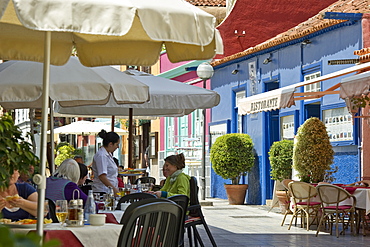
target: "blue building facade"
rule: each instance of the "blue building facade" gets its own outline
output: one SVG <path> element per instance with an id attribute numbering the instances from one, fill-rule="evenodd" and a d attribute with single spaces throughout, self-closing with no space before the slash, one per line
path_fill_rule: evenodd
<path id="1" fill-rule="evenodd" d="M 249 174 L 243 178 L 242 182 L 249 184 L 246 201 L 247 204 L 265 204 L 267 199 L 271 199 L 273 192 L 273 182 L 270 178 L 270 166 L 268 156 L 268 152 L 272 142 L 284 139 L 293 139 L 298 128 L 307 119 L 311 117 L 318 117 L 325 123 L 335 154 L 334 162 L 332 167 L 338 166 L 338 171 L 334 175 L 336 183 L 353 183 L 361 178 L 359 143 L 360 133 L 360 122 L 349 113 L 344 100 L 340 99 L 338 94 L 332 94 L 319 98 L 295 101 L 295 106 L 265 112 L 261 112 L 245 115 L 238 114 L 238 103 L 241 99 L 316 78 L 354 66 L 354 64 L 347 64 L 331 65 L 333 60 L 354 59 L 358 58 L 353 51 L 363 49 L 363 40 L 362 15 L 349 13 L 326 13 L 326 19 L 322 19 L 318 16 L 300 25 L 295 34 L 293 29 L 259 45 L 248 49 L 242 54 L 222 59 L 213 63 L 215 73 L 211 80 L 211 89 L 217 91 L 221 96 L 221 103 L 212 109 L 212 116 L 209 126 L 212 141 L 219 133 L 248 133 L 253 140 L 257 156 L 257 164 Z M 313 84 L 297 88 L 295 92 L 320 92 L 329 89 L 340 82 L 348 74 Z M 211 197 L 227 198 L 223 184 L 230 182 L 216 175 L 212 169 L 211 178 Z M 334 23 L 322 25 L 329 19 L 336 19 Z M 321 24 L 321 28 L 315 28 Z"/>

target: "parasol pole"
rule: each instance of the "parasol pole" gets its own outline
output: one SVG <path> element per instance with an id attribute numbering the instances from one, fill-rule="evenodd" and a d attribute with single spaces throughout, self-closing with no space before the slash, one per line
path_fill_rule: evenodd
<path id="1" fill-rule="evenodd" d="M 133 121 L 133 108 L 129 108 L 129 124 L 128 129 L 129 133 L 128 138 L 128 166 L 129 168 L 133 168 L 133 127 L 132 129 Z"/>
<path id="2" fill-rule="evenodd" d="M 114 127 L 115 119 L 115 115 L 112 115 L 111 120 L 111 132 L 114 132 Z"/>
<path id="3" fill-rule="evenodd" d="M 52 107 L 50 107 L 50 140 L 51 156 L 50 158 L 51 164 L 49 164 L 49 169 L 51 174 L 53 174 L 55 170 L 55 166 L 54 159 L 55 161 L 54 150 L 55 147 L 54 142 L 54 115 Z M 49 105 L 50 106 L 54 105 L 53 104 L 52 100 L 50 98 Z"/>
<path id="4" fill-rule="evenodd" d="M 40 174 L 36 174 L 33 179 L 38 186 L 38 192 L 37 225 L 37 233 L 41 238 L 41 245 L 43 241 L 43 228 L 44 210 L 44 206 L 46 183 L 46 178 L 45 174 L 46 170 L 46 163 L 47 141 L 48 112 L 49 99 L 49 95 L 50 63 L 51 41 L 51 32 L 46 30 L 45 35 L 44 53 L 43 76 L 43 92 L 42 101 L 43 99 L 42 107 L 43 111 L 42 112 L 41 139 L 41 155 Z"/>

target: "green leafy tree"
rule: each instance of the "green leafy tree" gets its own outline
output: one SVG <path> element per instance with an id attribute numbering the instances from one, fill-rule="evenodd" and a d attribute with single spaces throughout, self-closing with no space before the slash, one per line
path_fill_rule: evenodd
<path id="1" fill-rule="evenodd" d="M 65 160 L 69 158 L 72 158 L 77 155 L 80 155 L 84 157 L 84 153 L 82 149 L 76 149 L 70 144 L 66 142 L 62 142 L 57 145 L 56 150 L 57 155 L 55 159 L 55 164 L 58 166 Z"/>
<path id="2" fill-rule="evenodd" d="M 285 179 L 289 179 L 292 177 L 293 155 L 293 148 L 294 142 L 291 140 L 284 140 L 278 141 L 273 143 L 270 148 L 269 154 L 269 158 L 271 166 L 271 170 L 270 175 L 273 180 L 281 181 Z"/>
<path id="3" fill-rule="evenodd" d="M 321 120 L 315 117 L 311 117 L 304 122 L 298 129 L 296 137 L 296 141 L 293 152 L 294 168 L 297 170 L 302 181 L 316 183 L 325 180 L 325 175 L 331 168 L 333 161 L 334 152 L 327 133 L 325 125 Z"/>
<path id="4" fill-rule="evenodd" d="M 251 170 L 254 165 L 255 160 L 254 149 L 253 141 L 248 134 L 235 133 L 231 134 L 228 134 L 218 137 L 211 147 L 210 153 L 210 157 L 214 171 L 223 178 L 232 180 L 232 184 L 237 185 L 239 183 L 241 176 L 245 175 Z"/>
<path id="5" fill-rule="evenodd" d="M 18 127 L 14 125 L 14 122 L 10 115 L 6 114 L 0 118 L 0 188 L 7 187 L 9 180 L 8 182 L 9 177 L 13 174 L 14 170 L 18 170 L 21 172 L 27 172 L 30 165 L 37 167 L 40 162 L 39 158 L 33 153 L 32 144 L 28 142 L 26 138 L 30 139 L 33 137 L 28 133 L 26 137 L 23 137 L 21 131 Z"/>

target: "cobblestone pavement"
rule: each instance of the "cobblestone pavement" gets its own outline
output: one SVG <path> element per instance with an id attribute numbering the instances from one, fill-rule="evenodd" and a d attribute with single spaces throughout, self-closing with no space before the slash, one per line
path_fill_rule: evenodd
<path id="1" fill-rule="evenodd" d="M 334 231 L 332 236 L 327 232 L 320 232 L 318 237 L 315 236 L 316 232 L 315 226 L 311 226 L 310 232 L 300 227 L 300 225 L 294 226 L 288 231 L 288 227 L 291 216 L 289 214 L 283 227 L 281 224 L 283 217 L 278 208 L 274 208 L 269 212 L 270 207 L 266 206 L 246 205 L 229 205 L 227 200 L 215 199 L 206 199 L 213 202 L 213 206 L 202 206 L 202 210 L 208 225 L 216 242 L 218 247 L 236 247 L 247 246 L 251 247 L 258 246 L 313 246 L 317 247 L 340 246 L 370 246 L 370 231 L 367 236 L 360 235 L 352 236 L 348 229 L 345 235 L 341 235 L 337 239 Z M 212 246 L 203 228 L 204 227 L 198 226 L 199 231 L 206 247 Z M 185 246 L 189 246 L 186 233 L 185 234 Z"/>

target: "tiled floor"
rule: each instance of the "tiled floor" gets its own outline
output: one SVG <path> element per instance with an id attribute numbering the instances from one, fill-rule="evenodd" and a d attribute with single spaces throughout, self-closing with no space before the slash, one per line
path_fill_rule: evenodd
<path id="1" fill-rule="evenodd" d="M 234 205 L 230 205 L 224 200 L 212 199 L 214 206 L 203 206 L 202 209 L 218 247 L 236 247 L 247 246 L 251 247 L 258 246 L 313 246 L 317 247 L 340 246 L 370 246 L 370 231 L 367 237 L 361 235 L 353 236 L 347 230 L 346 235 L 342 235 L 338 238 L 334 235 L 324 232 L 320 232 L 318 237 L 315 236 L 316 231 L 312 225 L 310 232 L 297 226 L 292 226 L 291 230 L 288 230 L 289 221 L 291 216 L 288 217 L 284 226 L 280 226 L 283 216 L 282 214 L 278 213 L 278 209 L 274 208 L 271 212 L 268 212 L 268 207 L 264 206 L 244 205 L 238 206 Z M 205 232 L 202 227 L 198 227 L 206 247 L 212 246 Z M 186 234 L 185 236 L 185 246 L 189 246 Z"/>

